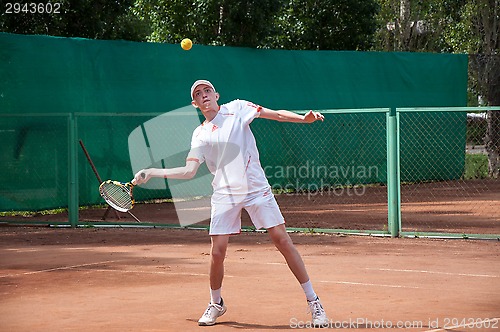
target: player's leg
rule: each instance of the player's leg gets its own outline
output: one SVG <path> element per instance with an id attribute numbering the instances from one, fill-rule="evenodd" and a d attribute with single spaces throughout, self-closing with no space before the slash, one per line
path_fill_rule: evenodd
<path id="1" fill-rule="evenodd" d="M 327 326 L 329 321 L 318 297 L 314 291 L 305 266 L 300 254 L 296 248 L 287 232 L 284 224 L 279 225 L 268 229 L 267 230 L 273 242 L 276 247 L 284 257 L 288 266 L 301 285 L 305 293 L 310 311 L 312 315 L 312 322 L 314 326 Z"/>
<path id="2" fill-rule="evenodd" d="M 308 282 L 309 278 L 304 264 L 300 255 L 296 249 L 290 237 L 286 231 L 285 222 L 275 198 L 270 189 L 256 195 L 244 206 L 256 228 L 265 228 L 268 232 L 274 244 L 284 257 L 290 269 L 297 279 L 302 284 Z"/>
<path id="3" fill-rule="evenodd" d="M 271 239 L 276 247 L 284 257 L 286 261 L 288 266 L 301 285 L 309 281 L 309 277 L 304 263 L 299 253 L 293 243 L 289 235 L 286 231 L 285 225 L 282 224 L 277 226 L 267 229 Z"/>
<path id="4" fill-rule="evenodd" d="M 212 303 L 219 303 L 221 299 L 219 294 L 212 294 L 216 291 L 221 289 L 224 275 L 224 262 L 226 254 L 229 239 L 229 235 L 215 235 L 211 236 L 210 269 L 210 287 L 212 292 L 211 297 Z"/>
<path id="5" fill-rule="evenodd" d="M 226 254 L 229 239 L 229 235 L 211 235 L 210 272 L 210 292 L 211 300 L 207 308 L 197 323 L 201 326 L 207 326 L 214 325 L 217 318 L 223 315 L 226 311 L 226 307 L 221 296 L 221 291 L 224 274 L 224 261 Z"/>
<path id="6" fill-rule="evenodd" d="M 241 229 L 241 206 L 229 204 L 215 204 L 212 201 L 212 208 L 210 228 L 211 243 L 210 262 L 210 292 L 211 300 L 206 310 L 198 322 L 200 326 L 214 325 L 217 318 L 223 315 L 226 311 L 226 307 L 221 296 L 221 292 L 224 273 L 224 262 L 230 235 L 231 234 L 239 233 Z"/>
<path id="7" fill-rule="evenodd" d="M 254 224 L 258 228 L 265 228 L 268 232 L 274 244 L 286 260 L 287 264 L 294 275 L 301 285 L 307 298 L 309 307 L 312 314 L 313 324 L 320 326 L 328 324 L 328 320 L 321 304 L 313 288 L 304 263 L 298 251 L 286 230 L 283 217 L 275 198 L 269 190 L 258 195 L 245 206 Z"/>

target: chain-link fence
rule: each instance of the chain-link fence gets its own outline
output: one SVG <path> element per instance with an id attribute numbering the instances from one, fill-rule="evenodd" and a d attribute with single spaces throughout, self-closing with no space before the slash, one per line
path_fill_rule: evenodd
<path id="1" fill-rule="evenodd" d="M 387 179 L 386 111 L 381 109 L 362 112 L 361 110 L 325 111 L 325 122 L 306 125 L 273 123 L 272 129 L 265 123 L 261 123 L 255 130 L 263 158 L 262 159 L 266 174 L 281 206 L 288 226 L 293 227 L 311 229 L 317 228 L 362 231 L 387 231 L 387 193 L 385 187 Z"/>
<path id="2" fill-rule="evenodd" d="M 400 119 L 401 201 L 401 219 L 403 232 L 419 235 L 436 233 L 473 234 L 500 234 L 500 179 L 489 176 L 488 158 L 493 152 L 484 144 L 488 139 L 488 125 L 492 112 L 500 111 L 476 112 L 481 109 L 437 109 L 399 109 Z M 500 140 L 490 146 L 498 152 Z M 412 153 L 419 149 L 420 154 Z"/>
<path id="3" fill-rule="evenodd" d="M 260 153 L 260 160 L 289 228 L 311 232 L 320 231 L 424 236 L 437 234 L 472 237 L 475 233 L 490 237 L 500 235 L 500 180 L 491 176 L 488 167 L 488 150 L 496 144 L 481 144 L 488 132 L 488 115 L 500 108 L 483 114 L 480 108 L 469 108 L 437 109 L 374 109 L 325 111 L 325 122 L 308 125 L 276 122 L 257 119 L 251 124 Z M 98 188 L 100 181 L 111 179 L 127 182 L 141 168 L 182 166 L 189 150 L 192 131 L 200 122 L 199 115 L 182 109 L 177 112 L 161 114 L 48 114 L 2 115 L 0 130 L 3 147 L 0 153 L 0 165 L 6 175 L 0 190 L 0 222 L 76 225 L 139 225 L 134 216 L 145 225 L 207 227 L 210 214 L 209 200 L 211 176 L 203 164 L 196 178 L 189 181 L 158 179 L 146 186 L 136 187 L 134 192 L 137 203 L 131 215 L 110 210 L 99 195 Z M 398 121 L 395 133 L 388 124 L 389 118 L 397 114 Z M 243 214 L 243 227 L 253 228 L 249 218 Z M 395 135 L 399 143 L 395 149 L 389 143 L 391 135 Z M 391 187 L 396 189 L 395 194 L 388 195 Z M 395 211 L 396 219 L 391 220 L 391 211 Z M 396 155 L 396 164 L 390 161 Z"/>

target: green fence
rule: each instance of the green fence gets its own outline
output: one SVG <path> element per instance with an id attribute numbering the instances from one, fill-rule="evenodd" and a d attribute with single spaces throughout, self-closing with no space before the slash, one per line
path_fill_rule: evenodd
<path id="1" fill-rule="evenodd" d="M 252 125 L 260 150 L 262 166 L 281 206 L 288 226 L 292 230 L 373 234 L 399 236 L 439 236 L 496 238 L 500 233 L 500 179 L 489 179 L 484 173 L 484 165 L 487 161 L 486 152 L 472 153 L 466 141 L 467 113 L 487 108 L 413 108 L 409 109 L 377 109 L 325 110 L 325 122 L 308 125 L 280 123 L 256 119 Z M 0 190 L 1 223 L 36 223 L 73 226 L 82 225 L 139 225 L 134 219 L 126 214 L 106 213 L 107 208 L 98 192 L 99 183 L 85 155 L 81 143 L 85 147 L 102 179 L 129 180 L 140 165 L 133 166 L 144 159 L 133 142 L 135 133 L 147 134 L 153 157 L 144 164 L 159 167 L 181 166 L 189 147 L 189 138 L 197 118 L 189 122 L 183 112 L 174 115 L 156 114 L 95 114 L 91 113 L 61 114 L 0 114 L 0 138 L 3 143 L 0 158 L 0 167 L 7 173 Z M 181 226 L 181 212 L 190 208 L 177 205 L 171 198 L 180 198 L 180 191 L 192 200 L 204 203 L 191 209 L 209 211 L 209 203 L 200 196 L 209 195 L 204 179 L 210 179 L 208 172 L 202 168 L 199 172 L 198 181 L 164 182 L 164 188 L 136 188 L 135 195 L 139 203 L 132 211 L 144 226 Z M 155 152 L 156 147 L 173 146 L 180 153 Z M 193 220 L 193 227 L 205 227 L 207 214 L 202 214 L 199 220 Z M 483 165 L 477 167 L 478 159 Z"/>

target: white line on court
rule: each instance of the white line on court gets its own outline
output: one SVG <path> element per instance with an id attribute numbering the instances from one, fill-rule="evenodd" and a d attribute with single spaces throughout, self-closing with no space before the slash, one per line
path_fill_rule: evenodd
<path id="1" fill-rule="evenodd" d="M 4 248 L 6 249 L 1 249 L 7 251 L 26 252 L 34 252 L 39 251 L 39 249 L 31 248 Z"/>
<path id="2" fill-rule="evenodd" d="M 85 271 L 94 272 L 107 272 L 128 273 L 149 274 L 171 275 L 175 275 L 194 276 L 203 276 L 205 277 L 209 275 L 206 273 L 190 273 L 184 272 L 162 271 L 152 271 L 136 270 L 138 271 L 130 270 L 106 269 L 90 269 L 92 270 L 87 270 Z"/>
<path id="3" fill-rule="evenodd" d="M 319 280 L 316 282 L 323 283 L 341 284 L 346 285 L 362 286 L 373 287 L 384 287 L 388 288 L 407 289 L 415 289 L 430 290 L 435 288 L 433 287 L 427 287 L 426 285 L 420 286 L 403 285 L 385 284 L 359 282 L 339 281 L 333 280 Z M 491 294 L 491 292 L 478 291 L 475 293 L 482 293 Z"/>
<path id="4" fill-rule="evenodd" d="M 83 270 L 81 271 L 96 272 L 105 272 L 126 273 L 151 274 L 169 275 L 190 276 L 200 276 L 207 277 L 210 275 L 207 273 L 194 273 L 184 272 L 164 271 L 155 271 L 133 270 L 128 270 L 108 269 L 93 269 L 89 270 Z M 236 276 L 234 276 L 225 274 L 224 277 L 227 277 L 232 278 Z"/>
<path id="5" fill-rule="evenodd" d="M 84 264 L 53 268 L 35 271 L 13 274 L 4 275 L 0 275 L 0 278 L 22 276 L 54 271 L 61 270 L 67 270 L 71 269 L 80 271 L 93 272 L 104 272 L 127 273 L 152 274 L 169 275 L 192 276 L 201 276 L 205 277 L 210 276 L 206 273 L 191 273 L 185 272 L 163 271 L 153 271 L 135 270 L 137 271 L 129 270 L 107 269 L 86 269 L 84 270 L 80 268 L 96 265 L 118 262 L 124 260 L 112 260 L 106 261 Z M 235 276 L 229 275 L 224 276 L 231 278 Z"/>
<path id="6" fill-rule="evenodd" d="M 404 272 L 415 273 L 436 274 L 447 275 L 456 276 L 477 277 L 497 278 L 500 277 L 500 276 L 496 275 L 480 274 L 455 273 L 451 272 L 442 272 L 436 271 L 422 270 L 400 269 L 378 268 L 364 268 L 367 270 L 383 271 L 394 272 Z"/>
<path id="7" fill-rule="evenodd" d="M 476 321 L 469 323 L 462 324 L 453 326 L 446 326 L 446 328 L 443 328 L 428 330 L 424 332 L 436 332 L 452 330 L 460 328 L 476 328 L 485 326 L 485 324 L 492 323 L 498 323 L 500 320 L 500 318 L 487 318 L 481 321 Z M 493 328 L 498 328 L 498 326 L 497 326 Z"/>
<path id="8" fill-rule="evenodd" d="M 333 283 L 338 284 L 367 286 L 385 287 L 392 288 L 403 288 L 416 289 L 420 289 L 423 287 L 413 286 L 393 285 L 383 284 L 367 283 L 357 282 L 337 281 L 320 280 L 316 282 L 327 283 Z"/>
<path id="9" fill-rule="evenodd" d="M 92 263 L 83 264 L 68 266 L 59 267 L 48 269 L 34 271 L 19 273 L 3 275 L 0 275 L 0 278 L 12 277 L 19 276 L 36 274 L 40 273 L 49 272 L 60 270 L 62 270 L 73 269 L 87 266 L 98 265 L 102 264 L 118 262 L 124 260 L 110 260 L 108 261 L 104 261 Z"/>

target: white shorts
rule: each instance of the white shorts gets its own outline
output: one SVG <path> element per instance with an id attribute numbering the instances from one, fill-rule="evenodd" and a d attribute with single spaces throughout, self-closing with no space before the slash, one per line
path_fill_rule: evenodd
<path id="1" fill-rule="evenodd" d="M 212 200 L 211 219 L 209 235 L 220 235 L 237 234 L 241 232 L 241 213 L 244 208 L 247 211 L 256 229 L 266 228 L 267 229 L 286 223 L 275 198 L 270 189 L 248 196 L 235 203 L 218 203 Z"/>

